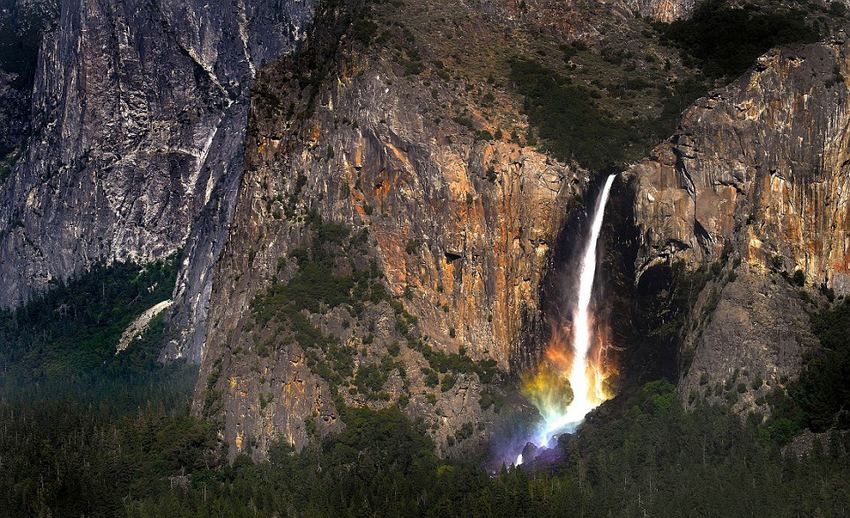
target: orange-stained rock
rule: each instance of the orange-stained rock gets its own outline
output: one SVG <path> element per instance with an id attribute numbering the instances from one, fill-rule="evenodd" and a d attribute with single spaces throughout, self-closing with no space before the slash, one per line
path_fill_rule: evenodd
<path id="1" fill-rule="evenodd" d="M 293 274 L 291 253 L 310 236 L 305 216 L 312 209 L 326 220 L 348 225 L 354 233 L 368 229 L 368 258 L 376 260 L 386 281 L 387 291 L 417 320 L 416 329 L 428 347 L 448 354 L 463 351 L 475 361 L 494 360 L 503 373 L 509 371 L 539 328 L 541 284 L 551 262 L 550 253 L 578 193 L 583 189 L 587 174 L 534 150 L 501 140 L 477 141 L 473 130 L 437 116 L 445 107 L 414 81 L 394 75 L 389 63 L 375 62 L 359 74 L 324 84 L 312 118 L 297 127 L 256 112 L 252 131 L 258 141 L 269 142 L 267 135 L 279 135 L 277 151 L 250 154 L 229 238 L 216 273 L 219 280 L 211 297 L 211 323 L 195 401 L 195 413 L 202 413 L 210 369 L 219 359 L 224 376 L 238 376 L 249 395 L 241 400 L 224 391 L 219 413 L 226 441 L 231 445 L 240 432 L 253 441 L 255 455 L 262 456 L 271 441 L 280 436 L 299 449 L 309 440 L 310 421 L 321 435 L 339 426 L 332 388 L 314 363 L 300 361 L 308 353 L 290 339 L 284 329 L 254 329 L 249 304 L 277 277 L 285 279 Z M 335 388 L 346 405 L 380 408 L 407 394 L 410 400 L 405 412 L 425 419 L 438 441 L 438 449 L 445 454 L 449 438 L 467 423 L 488 432 L 475 433 L 469 444 L 481 442 L 492 429 L 495 411 L 480 409 L 479 402 L 484 385 L 473 372 L 458 373 L 455 386 L 445 390 L 426 386 L 422 372 L 429 364 L 398 335 L 395 318 L 388 306 L 366 306 L 362 315 L 341 306 L 321 315 L 310 315 L 310 323 L 355 353 L 354 369 L 381 361 L 393 340 L 404 344 L 384 388 L 390 401 L 369 400 L 347 383 Z M 261 357 L 253 348 L 235 355 L 229 343 L 268 344 L 269 354 Z"/>
<path id="2" fill-rule="evenodd" d="M 850 91 L 836 74 L 849 75 L 850 43 L 834 42 L 768 52 L 753 71 L 687 110 L 675 135 L 654 150 L 651 157 L 629 169 L 635 186 L 634 213 L 641 240 L 636 266 L 638 276 L 659 265 L 682 261 L 691 270 L 717 263 L 680 333 L 683 339 L 680 391 L 684 400 L 694 402 L 698 398 L 731 404 L 740 412 L 770 413 L 764 395 L 799 375 L 804 353 L 818 345 L 810 330 L 808 313 L 828 301 L 819 291 L 828 287 L 837 295 L 850 295 L 850 276 L 847 271 L 850 240 Z M 806 280 L 802 289 L 790 281 L 801 272 Z"/>
<path id="3" fill-rule="evenodd" d="M 850 293 L 850 276 L 846 273 L 850 231 L 850 168 L 850 112 L 846 109 L 850 96 L 844 83 L 833 82 L 835 69 L 847 75 L 850 45 L 843 43 L 775 51 L 761 57 L 757 69 L 687 111 L 675 136 L 655 149 L 652 157 L 632 167 L 629 173 L 636 178 L 635 218 L 643 239 L 637 265 L 638 273 L 671 258 L 682 259 L 692 267 L 718 259 L 725 245 L 737 248 L 750 264 L 777 265 L 790 274 L 800 269 L 811 287 L 828 286 L 838 294 Z"/>

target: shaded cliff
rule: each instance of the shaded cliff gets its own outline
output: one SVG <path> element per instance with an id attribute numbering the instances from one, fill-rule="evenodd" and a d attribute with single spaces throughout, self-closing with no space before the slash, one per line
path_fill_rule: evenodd
<path id="1" fill-rule="evenodd" d="M 108 2 L 68 0 L 61 2 L 55 25 L 42 36 L 33 80 L 29 138 L 20 146 L 16 161 L 0 183 L 0 306 L 12 307 L 55 282 L 83 272 L 96 263 L 118 259 L 149 261 L 167 256 L 183 246 L 192 235 L 178 293 L 188 301 L 177 306 L 186 325 L 202 318 L 206 278 L 203 274 L 218 253 L 219 233 L 226 229 L 233 197 L 226 195 L 242 171 L 241 151 L 247 112 L 247 95 L 256 67 L 293 47 L 311 14 L 312 2 L 219 2 L 199 4 L 188 2 Z M 178 343 L 174 355 L 197 355 L 198 349 L 187 351 Z"/>

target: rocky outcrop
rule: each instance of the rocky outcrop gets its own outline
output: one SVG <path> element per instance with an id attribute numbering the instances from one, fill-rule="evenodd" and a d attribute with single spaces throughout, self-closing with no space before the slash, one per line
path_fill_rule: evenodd
<path id="1" fill-rule="evenodd" d="M 635 181 L 634 213 L 641 240 L 636 266 L 638 277 L 656 267 L 681 260 L 691 272 L 717 263 L 691 315 L 685 337 L 682 388 L 686 397 L 692 392 L 724 397 L 746 409 L 765 406 L 756 402 L 768 384 L 775 386 L 798 373 L 802 352 L 813 343 L 806 313 L 809 300 L 821 300 L 817 290 L 843 295 L 850 293 L 850 175 L 847 168 L 850 145 L 847 78 L 850 45 L 842 38 L 824 43 L 772 51 L 760 58 L 754 69 L 723 89 L 701 100 L 685 114 L 676 135 L 653 151 L 652 156 L 629 170 Z M 737 392 L 731 396 L 708 385 L 733 379 L 746 369 L 750 375 L 734 380 L 724 390 Z M 803 292 L 791 286 L 791 281 L 806 285 Z"/>
<path id="2" fill-rule="evenodd" d="M 241 151 L 246 123 L 247 95 L 257 66 L 293 48 L 311 14 L 313 2 L 222 1 L 199 3 L 166 0 L 155 2 L 103 2 L 95 0 L 63 0 L 55 28 L 43 36 L 32 96 L 32 135 L 13 170 L 0 186 L 0 305 L 10 307 L 44 289 L 51 281 L 64 280 L 98 262 L 120 259 L 153 260 L 172 254 L 192 237 L 178 292 L 186 301 L 177 303 L 180 323 L 202 322 L 209 288 L 206 272 L 218 252 L 232 206 L 234 186 L 242 170 Z M 169 355 L 197 357 L 197 343 L 191 330 L 183 340 L 173 345 Z M 203 234 L 192 231 L 203 216 Z"/>
<path id="3" fill-rule="evenodd" d="M 726 245 L 738 249 L 746 262 L 757 267 L 794 273 L 801 270 L 809 286 L 827 286 L 839 294 L 850 293 L 850 264 L 848 206 L 848 155 L 847 106 L 848 43 L 838 42 L 773 51 L 760 58 L 755 70 L 700 102 L 685 114 L 680 127 L 670 140 L 653 150 L 653 156 L 630 170 L 637 179 L 635 217 L 644 237 L 636 268 L 641 272 L 671 258 L 681 259 L 693 266 L 718 259 Z"/>
<path id="4" fill-rule="evenodd" d="M 810 330 L 809 313 L 815 307 L 801 298 L 799 290 L 778 275 L 766 275 L 745 263 L 736 268 L 725 271 L 706 285 L 691 313 L 683 347 L 683 374 L 679 386 L 680 391 L 692 404 L 697 397 L 713 404 L 728 404 L 739 413 L 756 412 L 766 416 L 771 412 L 765 396 L 775 389 L 784 387 L 799 375 L 805 353 L 818 345 L 817 339 Z"/>
<path id="5" fill-rule="evenodd" d="M 0 158 L 0 307 L 13 307 L 56 282 L 86 270 L 94 263 L 119 259 L 155 260 L 184 247 L 187 257 L 179 276 L 171 322 L 174 337 L 163 353 L 163 359 L 185 358 L 198 362 L 205 339 L 214 263 L 226 239 L 243 165 L 243 144 L 247 115 L 247 95 L 257 70 L 270 59 L 292 49 L 311 19 L 314 1 L 272 2 L 265 0 L 197 4 L 190 1 L 161 0 L 151 3 L 80 0 L 17 0 L 11 11 L 3 10 L 0 21 L 21 19 L 20 13 L 34 13 L 51 22 L 41 42 L 32 88 L 25 91 L 10 86 L 17 76 L 0 72 L 0 129 L 2 154 L 14 150 L 6 159 Z M 523 5 L 486 3 L 474 9 L 492 10 L 492 22 L 498 26 L 551 25 L 570 39 L 586 39 L 609 31 L 607 23 L 639 13 L 664 18 L 687 3 L 642 2 L 618 2 L 615 16 L 600 16 L 597 2 L 576 2 L 574 15 L 542 2 Z"/>
<path id="6" fill-rule="evenodd" d="M 150 323 L 154 318 L 173 305 L 173 300 L 166 300 L 156 304 L 145 311 L 131 323 L 124 331 L 119 339 L 116 349 L 117 354 L 127 349 L 131 342 L 147 329 Z"/>
<path id="7" fill-rule="evenodd" d="M 847 444 L 849 431 L 834 430 L 830 432 L 815 433 L 807 430 L 794 438 L 790 443 L 783 447 L 782 451 L 783 455 L 788 456 L 793 455 L 799 458 L 806 455 L 829 456 L 836 458 L 850 454 Z"/>

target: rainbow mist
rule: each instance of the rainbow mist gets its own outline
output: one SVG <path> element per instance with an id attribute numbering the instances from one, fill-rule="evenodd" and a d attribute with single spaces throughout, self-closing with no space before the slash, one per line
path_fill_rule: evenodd
<path id="1" fill-rule="evenodd" d="M 594 207 L 590 230 L 581 259 L 578 280 L 576 304 L 573 310 L 571 326 L 554 329 L 552 339 L 546 349 L 545 357 L 533 375 L 526 377 L 523 383 L 523 392 L 537 408 L 542 418 L 530 442 L 539 447 L 547 447 L 557 435 L 575 430 L 588 413 L 608 398 L 603 388 L 604 374 L 599 347 L 595 347 L 594 324 L 591 306 L 594 280 L 597 268 L 597 244 L 604 218 L 605 209 L 613 182 L 617 175 L 609 175 L 606 180 Z M 523 462 L 520 455 L 516 463 Z"/>

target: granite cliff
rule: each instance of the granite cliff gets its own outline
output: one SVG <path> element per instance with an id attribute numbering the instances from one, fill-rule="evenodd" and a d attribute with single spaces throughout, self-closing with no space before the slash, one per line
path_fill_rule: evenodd
<path id="1" fill-rule="evenodd" d="M 280 435 L 300 449 L 312 433 L 323 434 L 339 425 L 339 405 L 383 406 L 399 401 L 411 416 L 424 418 L 444 450 L 481 443 L 496 418 L 499 375 L 524 354 L 526 341 L 539 328 L 539 286 L 568 207 L 585 181 L 586 173 L 508 139 L 520 114 L 502 109 L 498 121 L 484 118 L 497 110 L 470 103 L 468 120 L 452 115 L 451 106 L 464 101 L 447 75 L 430 63 L 416 74 L 407 73 L 387 49 L 368 50 L 347 16 L 324 12 L 308 53 L 268 68 L 261 75 L 254 98 L 246 170 L 228 243 L 218 266 L 209 333 L 195 402 L 197 411 L 219 417 L 233 453 L 253 445 L 261 456 L 270 440 Z M 332 259 L 322 274 L 344 287 L 354 278 L 355 290 L 340 301 L 310 285 L 310 298 L 324 298 L 316 308 L 295 311 L 286 318 L 263 319 L 263 306 L 277 307 L 275 314 L 287 313 L 273 296 L 281 292 L 295 298 L 292 288 L 309 274 L 305 248 L 314 262 L 321 256 Z M 384 372 L 372 387 L 360 380 L 377 368 Z M 402 43 L 404 35 L 392 31 L 386 37 Z M 307 335 L 322 335 L 317 344 L 305 339 Z M 503 95 L 497 88 L 486 88 L 490 96 Z M 307 319 L 308 330 L 299 329 L 301 319 Z M 327 237 L 341 231 L 345 238 Z"/>
<path id="2" fill-rule="evenodd" d="M 641 241 L 635 268 L 639 276 L 677 262 L 706 280 L 686 324 L 682 354 L 680 392 L 691 401 L 698 396 L 717 401 L 727 400 L 742 410 L 769 412 L 764 397 L 772 388 L 783 386 L 798 375 L 804 354 L 818 345 L 809 328 L 808 313 L 850 290 L 848 243 L 850 238 L 847 112 L 848 92 L 846 78 L 850 47 L 841 33 L 823 43 L 779 49 L 762 56 L 752 70 L 724 88 L 703 99 L 686 112 L 674 136 L 653 150 L 651 156 L 630 169 L 635 188 L 634 213 Z"/>
<path id="3" fill-rule="evenodd" d="M 817 348 L 807 314 L 850 291 L 848 230 L 847 42 L 837 27 L 845 23 L 841 9 L 830 4 L 780 5 L 785 21 L 807 8 L 805 23 L 822 28 L 823 42 L 771 50 L 738 79 L 700 74 L 699 49 L 658 24 L 687 19 L 697 8 L 693 0 L 597 0 L 516 2 L 243 0 L 235 2 L 63 0 L 57 4 L 17 1 L 0 21 L 36 42 L 30 68 L 0 69 L 0 307 L 12 307 L 98 263 L 129 259 L 146 263 L 184 250 L 173 301 L 169 333 L 162 360 L 186 359 L 201 364 L 192 411 L 216 422 L 231 455 L 247 451 L 260 460 L 277 438 L 298 448 L 343 426 L 345 408 L 399 405 L 409 417 L 423 419 L 443 456 L 477 452 L 500 427 L 528 409 L 515 397 L 515 377 L 538 360 L 559 291 L 552 287 L 581 227 L 585 204 L 603 169 L 628 169 L 614 189 L 607 255 L 620 298 L 649 284 L 663 325 L 666 304 L 685 301 L 673 326 L 682 398 L 729 402 L 738 410 L 770 411 L 764 395 L 798 375 L 806 352 Z M 622 318 L 615 336 L 639 335 L 634 319 Z M 20 13 L 34 13 L 44 24 L 26 25 Z M 604 315 L 619 316 L 617 302 Z"/>
<path id="4" fill-rule="evenodd" d="M 566 95 L 588 95 L 606 126 L 599 132 L 614 145 L 630 147 L 625 159 L 641 151 L 641 140 L 663 131 L 675 98 L 660 86 L 642 105 L 600 80 L 607 74 L 650 82 L 666 67 L 674 92 L 691 72 L 636 17 L 646 6 L 610 10 L 609 16 L 545 17 L 546 5 L 529 4 L 519 13 L 494 3 L 472 8 L 427 1 L 421 5 L 351 5 L 324 10 L 307 38 L 307 50 L 263 69 L 253 97 L 244 175 L 227 244 L 216 268 L 210 322 L 193 411 L 217 421 L 232 456 L 241 451 L 262 459 L 272 441 L 279 438 L 298 448 L 342 425 L 345 407 L 400 405 L 410 417 L 423 419 L 443 456 L 478 450 L 507 417 L 499 411 L 503 400 L 513 401 L 512 377 L 537 360 L 547 330 L 543 296 L 559 250 L 572 246 L 567 221 L 581 217 L 582 198 L 595 175 L 582 164 L 600 163 L 600 149 L 560 154 L 552 141 L 536 146 L 536 131 L 546 138 L 546 116 L 535 118 L 532 102 L 550 102 L 532 90 L 516 95 L 517 70 L 554 81 L 550 89 L 573 83 Z M 770 77 L 793 70 L 784 64 L 794 52 L 843 52 L 832 43 L 768 53 L 749 74 L 696 103 L 685 115 L 673 137 L 628 171 L 632 194 L 618 185 L 617 211 L 633 212 L 637 238 L 636 283 L 652 268 L 682 260 L 690 272 L 708 270 L 718 259 L 723 277 L 706 278 L 688 309 L 687 330 L 679 336 L 683 395 L 706 374 L 734 395 L 761 379 L 777 382 L 799 371 L 803 350 L 814 345 L 798 289 L 749 271 L 759 260 L 736 261 L 735 243 L 747 242 L 733 220 L 751 208 L 729 209 L 722 196 L 765 196 L 758 206 L 775 208 L 768 192 L 735 176 L 744 157 L 715 158 L 733 152 L 749 156 L 753 168 L 763 163 L 760 150 L 766 140 L 780 161 L 802 146 L 768 117 L 795 120 L 791 115 L 767 115 L 786 106 L 805 112 L 795 88 L 825 88 L 810 121 L 800 123 L 802 135 L 829 135 L 837 59 L 812 58 L 816 79 Z M 734 348 L 721 367 L 702 368 L 700 339 Z M 545 68 L 520 67 L 483 55 L 502 52 L 510 44 L 518 56 L 535 55 Z M 708 150 L 706 160 L 729 160 L 697 176 L 692 139 Z M 716 316 L 731 303 L 754 319 L 736 327 Z M 644 38 L 653 57 L 638 59 L 626 49 L 635 38 Z M 743 143 L 736 135 L 741 113 L 749 113 L 751 140 Z M 733 100 L 712 125 L 701 110 L 722 106 L 724 95 Z M 769 233 L 786 234 L 794 219 L 775 216 Z M 750 284 L 718 301 L 722 281 Z M 638 128 L 642 120 L 656 122 L 635 140 L 623 128 Z M 666 21 L 693 7 L 678 3 L 683 10 L 658 11 L 656 17 Z M 775 355 L 766 342 L 778 332 L 786 345 Z M 618 35 L 599 39 L 618 19 L 627 21 Z M 829 214 L 807 209 L 815 230 Z M 752 297 L 761 290 L 760 306 L 735 300 L 732 296 Z M 838 230 L 830 244 L 820 244 L 831 252 L 845 230 Z M 754 404 L 762 393 L 755 390 L 739 408 Z M 833 287 L 835 276 L 825 270 L 823 280 Z M 624 209 L 623 196 L 635 199 L 632 209 Z M 593 12 L 587 5 L 575 4 L 576 12 Z M 755 76 L 765 83 L 750 89 Z"/>
<path id="5" fill-rule="evenodd" d="M 69 0 L 60 2 L 54 20 L 41 32 L 31 90 L 23 99 L 32 98 L 26 128 L 28 136 L 15 146 L 13 163 L 0 181 L 0 306 L 13 307 L 54 283 L 85 271 L 96 262 L 131 259 L 144 262 L 159 259 L 187 246 L 187 262 L 181 276 L 179 312 L 188 329 L 204 317 L 207 270 L 220 249 L 221 233 L 226 230 L 236 182 L 242 170 L 241 149 L 246 125 L 247 97 L 257 66 L 294 48 L 312 11 L 312 2 L 218 2 L 199 4 L 188 2 L 108 2 Z M 173 346 L 172 356 L 196 356 L 200 345 L 185 339 Z M 15 13 L 26 4 L 18 1 Z"/>

